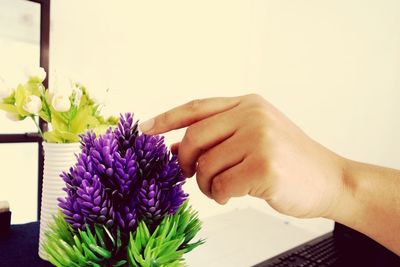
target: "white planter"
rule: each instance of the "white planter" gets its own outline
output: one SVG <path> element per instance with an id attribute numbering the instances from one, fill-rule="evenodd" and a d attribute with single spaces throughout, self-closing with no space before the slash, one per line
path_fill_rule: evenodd
<path id="1" fill-rule="evenodd" d="M 80 143 L 60 144 L 43 142 L 44 156 L 44 170 L 43 179 L 42 196 L 40 220 L 39 249 L 39 256 L 46 261 L 47 257 L 42 245 L 45 236 L 45 232 L 49 229 L 48 224 L 53 222 L 53 215 L 57 215 L 58 211 L 58 203 L 57 198 L 66 196 L 66 192 L 62 189 L 66 186 L 60 175 L 62 172 L 67 171 L 76 163 L 76 156 L 74 155 L 80 153 Z"/>

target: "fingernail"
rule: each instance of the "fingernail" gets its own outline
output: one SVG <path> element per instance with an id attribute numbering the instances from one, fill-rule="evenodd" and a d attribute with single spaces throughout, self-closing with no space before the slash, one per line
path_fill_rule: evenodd
<path id="1" fill-rule="evenodd" d="M 142 132 L 149 132 L 154 126 L 155 122 L 154 118 L 151 119 L 146 121 L 140 124 L 139 127 Z"/>

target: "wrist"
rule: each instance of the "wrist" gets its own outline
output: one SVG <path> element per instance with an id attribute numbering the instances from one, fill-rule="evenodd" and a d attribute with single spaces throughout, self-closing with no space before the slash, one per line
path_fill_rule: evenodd
<path id="1" fill-rule="evenodd" d="M 362 203 L 359 196 L 360 180 L 357 178 L 355 169 L 359 168 L 358 163 L 347 159 L 342 157 L 341 164 L 341 170 L 339 179 L 338 191 L 335 195 L 335 199 L 333 201 L 332 207 L 329 212 L 325 217 L 354 228 L 355 224 L 357 224 L 357 220 L 361 219 L 361 214 L 363 210 Z"/>

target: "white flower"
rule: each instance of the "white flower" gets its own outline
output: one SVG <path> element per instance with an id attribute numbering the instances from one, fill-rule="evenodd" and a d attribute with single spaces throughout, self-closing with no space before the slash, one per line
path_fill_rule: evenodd
<path id="1" fill-rule="evenodd" d="M 14 121 L 18 121 L 22 120 L 22 118 L 19 114 L 10 112 L 7 112 L 5 115 L 9 120 Z"/>
<path id="2" fill-rule="evenodd" d="M 53 97 L 51 103 L 54 109 L 59 112 L 66 112 L 70 109 L 71 105 L 71 103 L 68 96 L 64 94 L 59 93 L 55 93 Z"/>
<path id="3" fill-rule="evenodd" d="M 10 97 L 9 96 L 12 94 L 13 90 L 9 87 L 8 87 L 6 83 L 0 79 L 0 102 L 2 102 L 4 98 Z"/>
<path id="4" fill-rule="evenodd" d="M 43 67 L 39 67 L 37 68 L 27 68 L 26 73 L 29 79 L 30 78 L 35 78 L 40 80 L 40 82 L 43 82 L 45 80 L 46 76 L 46 72 Z"/>
<path id="5" fill-rule="evenodd" d="M 36 114 L 40 111 L 42 107 L 42 103 L 40 98 L 39 97 L 34 95 L 30 95 L 25 99 L 25 103 L 23 107 L 23 109 L 27 112 L 32 114 Z"/>

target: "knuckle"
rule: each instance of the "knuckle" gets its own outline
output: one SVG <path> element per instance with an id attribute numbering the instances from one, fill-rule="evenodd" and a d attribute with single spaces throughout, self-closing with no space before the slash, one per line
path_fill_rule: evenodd
<path id="1" fill-rule="evenodd" d="M 256 105 L 249 109 L 250 115 L 253 118 L 258 121 L 267 119 L 269 114 L 270 114 L 264 106 L 260 105 Z"/>
<path id="2" fill-rule="evenodd" d="M 265 101 L 263 97 L 262 96 L 258 94 L 252 93 L 253 94 L 249 94 L 245 96 L 246 99 L 252 102 L 263 102 Z"/>
<path id="3" fill-rule="evenodd" d="M 208 163 L 207 157 L 203 154 L 198 158 L 197 167 L 197 173 L 200 175 L 206 175 L 207 169 L 208 169 L 207 165 L 208 167 L 207 161 Z"/>
<path id="4" fill-rule="evenodd" d="M 258 144 L 263 147 L 268 147 L 271 142 L 273 142 L 274 138 L 274 131 L 270 127 L 264 126 L 260 126 L 257 130 L 257 134 L 256 138 L 255 138 Z"/>
<path id="5" fill-rule="evenodd" d="M 202 102 L 200 99 L 195 99 L 188 102 L 187 106 L 189 110 L 189 111 L 194 112 L 198 110 L 201 106 Z"/>
<path id="6" fill-rule="evenodd" d="M 171 113 L 169 111 L 165 111 L 167 112 L 162 113 L 160 117 L 161 119 L 161 123 L 164 124 L 168 124 L 170 121 L 171 117 Z"/>
<path id="7" fill-rule="evenodd" d="M 271 171 L 271 162 L 272 161 L 268 160 L 268 155 L 267 155 L 264 153 L 260 153 L 260 155 L 254 159 L 254 169 L 257 170 L 258 174 L 256 177 L 266 177 Z"/>
<path id="8" fill-rule="evenodd" d="M 186 131 L 183 139 L 185 143 L 190 145 L 191 146 L 195 146 L 195 148 L 197 144 L 196 131 L 193 127 L 188 127 Z"/>

